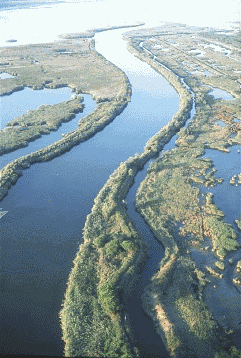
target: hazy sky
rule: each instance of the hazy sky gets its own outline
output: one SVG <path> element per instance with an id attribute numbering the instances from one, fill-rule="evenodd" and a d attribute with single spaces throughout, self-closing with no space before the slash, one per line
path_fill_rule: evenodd
<path id="1" fill-rule="evenodd" d="M 229 27 L 228 22 L 232 21 L 240 21 L 241 17 L 241 0 L 203 0 L 198 2 L 191 0 L 145 0 L 124 0 L 120 1 L 112 0 L 93 1 L 89 0 L 70 0 L 59 4 L 51 4 L 42 8 L 37 8 L 17 10 L 5 11 L 0 12 L 0 46 L 6 45 L 6 40 L 15 38 L 19 41 L 15 44 L 32 43 L 52 41 L 56 39 L 58 34 L 69 32 L 77 32 L 85 30 L 89 28 L 116 24 L 133 23 L 137 21 L 143 21 L 149 26 L 158 26 L 161 21 L 176 22 L 200 26 L 223 27 Z"/>

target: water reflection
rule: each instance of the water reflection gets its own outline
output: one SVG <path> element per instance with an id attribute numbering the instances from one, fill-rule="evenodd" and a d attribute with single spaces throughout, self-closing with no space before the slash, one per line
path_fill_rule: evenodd
<path id="1" fill-rule="evenodd" d="M 212 159 L 215 168 L 217 169 L 216 176 L 224 179 L 223 183 L 217 185 L 213 188 L 211 190 L 214 195 L 214 200 L 219 209 L 225 213 L 225 220 L 230 223 L 232 223 L 235 230 L 236 230 L 236 226 L 233 224 L 235 219 L 238 219 L 240 212 L 240 203 L 241 195 L 240 186 L 234 186 L 230 185 L 230 179 L 235 173 L 236 175 L 240 173 L 241 165 L 241 157 L 238 151 L 241 147 L 240 145 L 236 145 L 229 148 L 231 153 L 224 153 L 217 150 L 206 149 L 204 157 Z M 203 189 L 204 191 L 208 191 L 208 189 Z"/>
<path id="2" fill-rule="evenodd" d="M 142 152 L 147 140 L 169 121 L 178 108 L 179 98 L 176 92 L 163 77 L 128 52 L 125 44 L 115 47 L 115 37 L 108 40 L 107 32 L 98 35 L 98 49 L 102 54 L 101 45 L 120 61 L 123 57 L 123 65 L 131 69 L 127 71 L 128 78 L 133 79 L 131 101 L 122 114 L 103 130 L 86 142 L 82 143 L 63 155 L 45 163 L 32 165 L 9 191 L 0 205 L 10 212 L 0 220 L 2 239 L 2 264 L 4 268 L 1 278 L 4 294 L 1 316 L 2 325 L 6 339 L 2 343 L 1 352 L 10 352 L 23 352 L 36 354 L 63 355 L 60 329 L 56 324 L 72 263 L 82 239 L 82 231 L 87 215 L 90 211 L 97 193 L 120 163 L 137 152 Z M 144 78 L 150 97 L 141 91 L 141 82 Z M 21 332 L 21 341 L 16 333 L 21 325 L 25 327 Z M 156 97 L 152 98 L 150 93 L 157 93 Z"/>
<path id="3" fill-rule="evenodd" d="M 2 96 L 1 99 L 1 118 L 0 116 L 1 130 L 9 122 L 15 118 L 27 113 L 28 110 L 33 110 L 44 104 L 47 105 L 52 105 L 57 104 L 70 99 L 72 94 L 72 90 L 67 87 L 62 88 L 54 89 L 45 88 L 42 90 L 34 90 L 30 88 L 26 88 L 21 91 L 15 92 L 8 96 Z"/>
<path id="4" fill-rule="evenodd" d="M 216 99 L 233 100 L 234 98 L 231 94 L 226 91 L 216 88 L 213 88 L 213 90 L 207 94 L 210 96 L 212 96 Z"/>
<path id="5" fill-rule="evenodd" d="M 18 149 L 13 152 L 8 153 L 1 156 L 0 163 L 0 168 L 4 167 L 7 164 L 12 160 L 16 159 L 22 156 L 43 148 L 61 139 L 62 139 L 62 135 L 76 129 L 78 126 L 78 122 L 85 116 L 92 112 L 96 107 L 96 103 L 90 95 L 82 95 L 84 98 L 84 103 L 83 101 L 85 107 L 82 113 L 77 114 L 70 122 L 62 123 L 58 130 L 47 135 L 44 135 L 40 138 L 32 142 L 29 142 L 27 147 Z M 61 100 L 61 95 L 60 98 Z"/>
<path id="6" fill-rule="evenodd" d="M 16 76 L 13 76 L 5 72 L 1 72 L 3 73 L 0 73 L 0 79 L 2 80 L 10 78 L 14 78 Z"/>

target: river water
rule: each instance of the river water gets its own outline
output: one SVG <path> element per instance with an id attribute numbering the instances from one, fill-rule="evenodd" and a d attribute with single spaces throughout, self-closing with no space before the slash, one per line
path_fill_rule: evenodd
<path id="1" fill-rule="evenodd" d="M 146 64 L 137 59 L 126 50 L 126 45 L 120 35 L 127 30 L 123 29 L 96 34 L 96 49 L 112 62 L 125 71 L 132 85 L 132 98 L 124 112 L 102 131 L 88 141 L 74 148 L 69 152 L 46 163 L 36 164 L 26 171 L 1 202 L 1 207 L 9 212 L 0 220 L 2 261 L 1 290 L 2 295 L 1 316 L 1 353 L 63 355 L 60 325 L 58 316 L 66 287 L 67 278 L 72 267 L 72 263 L 82 239 L 82 231 L 86 216 L 90 211 L 95 197 L 110 175 L 121 162 L 137 152 L 141 152 L 146 141 L 169 121 L 178 108 L 179 100 L 178 95 L 165 79 Z M 138 291 L 130 300 L 128 313 L 135 329 L 135 338 L 141 353 L 147 355 L 152 350 L 156 356 L 161 350 L 163 357 L 166 353 L 162 341 L 155 334 L 151 320 L 147 317 L 136 303 L 139 298 Z M 134 185 L 127 196 L 128 212 L 137 227 L 146 238 L 152 253 L 151 258 L 146 267 L 138 289 L 140 293 L 152 273 L 157 269 L 164 252 L 161 246 L 156 243 L 148 227 L 135 211 L 132 199 L 139 184 L 144 178 L 148 163 L 144 170 L 138 173 Z M 229 311 L 228 328 L 232 327 L 232 315 L 236 315 L 239 307 L 236 294 L 231 304 L 235 309 Z M 212 290 L 205 296 L 215 314 L 218 291 L 214 294 Z M 42 138 L 54 141 L 55 132 Z M 87 111 L 94 107 L 94 101 L 85 107 Z M 174 144 L 174 139 L 166 149 L 171 149 Z M 229 281 L 222 291 L 230 287 Z M 223 308 L 219 299 L 219 310 Z M 35 145 L 35 141 L 28 146 Z M 220 311 L 217 315 L 220 319 Z"/>
<path id="2" fill-rule="evenodd" d="M 1 109 L 3 109 L 1 114 L 3 119 L 1 125 L 4 128 L 3 124 L 24 113 L 26 113 L 26 108 L 35 109 L 40 105 L 45 104 L 55 104 L 71 98 L 72 90 L 69 88 L 62 88 L 55 90 L 46 89 L 39 91 L 35 91 L 29 88 L 25 88 L 23 91 L 14 93 L 10 96 L 5 96 L 1 97 Z M 84 107 L 83 111 L 75 115 L 75 117 L 70 121 L 61 124 L 57 131 L 52 131 L 51 134 L 44 135 L 38 139 L 28 143 L 28 147 L 20 148 L 12 152 L 7 153 L 1 156 L 0 161 L 0 169 L 11 161 L 25 155 L 40 149 L 51 144 L 56 141 L 62 139 L 62 134 L 70 132 L 78 128 L 78 122 L 85 116 L 92 112 L 96 108 L 96 103 L 90 95 L 82 94 Z M 16 103 L 13 111 L 12 108 L 12 103 Z"/>
<path id="3" fill-rule="evenodd" d="M 90 211 L 95 197 L 110 175 L 120 163 L 137 152 L 141 153 L 147 140 L 169 121 L 178 108 L 179 98 L 176 92 L 163 77 L 128 52 L 121 37 L 122 30 L 98 34 L 96 49 L 113 62 L 105 51 L 115 55 L 121 68 L 125 70 L 132 85 L 132 98 L 124 112 L 102 131 L 86 142 L 50 162 L 32 165 L 9 191 L 8 195 L 1 201 L 1 207 L 9 212 L 0 220 L 2 241 L 1 245 L 2 263 L 1 288 L 2 292 L 1 319 L 2 353 L 18 353 L 60 355 L 64 354 L 58 315 L 64 295 L 68 276 L 79 245 L 82 241 L 82 231 L 86 216 Z M 163 344 L 160 339 L 156 344 L 159 351 Z M 147 345 L 140 348 L 145 352 L 151 348 Z M 52 138 L 53 133 L 45 137 Z"/>
<path id="4" fill-rule="evenodd" d="M 215 150 L 206 150 L 204 157 L 212 159 L 214 167 L 217 169 L 217 178 L 224 178 L 224 182 L 211 189 L 201 189 L 202 192 L 212 192 L 214 195 L 214 203 L 225 213 L 224 221 L 231 224 L 237 235 L 237 240 L 240 246 L 237 251 L 229 253 L 224 261 L 226 269 L 222 280 L 213 277 L 209 274 L 210 283 L 204 288 L 203 295 L 204 301 L 215 318 L 227 331 L 234 330 L 233 339 L 237 347 L 241 348 L 241 330 L 240 326 L 241 318 L 241 291 L 240 287 L 234 286 L 232 282 L 233 277 L 235 277 L 234 268 L 241 256 L 241 235 L 234 221 L 240 217 L 241 209 L 241 195 L 240 186 L 231 186 L 229 181 L 234 174 L 239 175 L 241 166 L 240 145 L 235 145 L 230 148 L 230 153 L 225 153 Z M 147 281 L 146 278 L 151 276 L 151 272 L 155 272 L 159 267 L 158 257 L 161 257 L 160 251 L 156 248 L 152 233 L 145 226 L 142 219 L 133 210 L 133 204 L 130 199 L 128 203 L 129 208 L 128 212 L 141 232 L 145 233 L 145 240 L 148 244 L 151 255 L 150 259 L 144 270 L 143 277 L 140 283 L 140 287 Z M 192 249 L 191 256 L 197 266 L 205 272 L 205 265 L 213 267 L 218 258 L 210 252 L 209 252 Z M 229 93 L 217 88 L 213 88 L 208 94 L 216 99 L 221 99 L 229 101 L 235 98 Z M 128 194 L 127 198 L 133 198 L 138 188 L 140 181 L 137 179 Z M 176 135 L 174 135 L 170 141 L 164 148 L 165 151 L 175 148 Z M 186 123 L 187 127 L 196 112 L 195 109 L 195 97 L 193 92 L 193 106 L 190 117 Z M 144 179 L 148 167 L 148 163 L 142 173 L 138 173 L 137 178 L 140 176 Z M 231 257 L 233 261 L 232 267 L 228 261 Z M 208 242 L 205 240 L 203 247 L 207 246 Z M 152 55 L 151 51 L 145 50 Z M 221 121 L 222 125 L 226 125 Z M 157 58 L 153 56 L 154 60 Z M 183 82 L 186 87 L 187 85 Z"/>

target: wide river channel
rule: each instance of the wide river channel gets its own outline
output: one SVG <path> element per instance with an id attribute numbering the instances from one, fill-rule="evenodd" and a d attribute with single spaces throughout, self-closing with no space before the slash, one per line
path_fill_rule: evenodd
<path id="1" fill-rule="evenodd" d="M 96 37 L 96 49 L 109 60 L 125 71 L 132 85 L 132 95 L 131 100 L 124 112 L 102 131 L 86 142 L 74 148 L 67 153 L 49 162 L 32 165 L 9 191 L 7 196 L 1 201 L 1 207 L 9 212 L 1 220 L 1 262 L 2 266 L 1 285 L 1 353 L 8 354 L 63 355 L 63 346 L 59 318 L 59 313 L 66 288 L 66 284 L 75 256 L 82 241 L 82 231 L 87 214 L 90 213 L 94 198 L 121 161 L 125 161 L 130 156 L 142 151 L 146 141 L 162 127 L 169 122 L 173 114 L 178 110 L 179 98 L 176 92 L 164 78 L 127 51 L 126 44 L 121 35 L 125 29 L 99 33 Z M 156 335 L 150 319 L 146 317 L 152 330 L 145 340 L 146 325 L 137 335 L 136 340 L 140 342 L 140 350 L 144 353 L 150 352 L 150 348 L 156 345 L 156 352 L 165 349 L 161 340 Z M 159 248 L 159 261 L 163 255 Z M 45 136 L 51 138 L 54 133 Z M 140 318 L 136 324 L 141 325 Z"/>
<path id="2" fill-rule="evenodd" d="M 96 49 L 106 58 L 126 72 L 132 86 L 132 94 L 131 101 L 121 115 L 102 131 L 86 142 L 74 148 L 67 153 L 48 162 L 32 165 L 9 191 L 7 196 L 3 199 L 0 206 L 9 213 L 0 220 L 1 240 L 1 261 L 2 265 L 1 286 L 2 303 L 1 308 L 1 352 L 6 354 L 63 355 L 63 346 L 59 318 L 59 313 L 66 288 L 66 283 L 82 238 L 82 231 L 86 217 L 90 212 L 96 195 L 119 164 L 135 153 L 141 153 L 147 140 L 171 120 L 172 115 L 178 111 L 179 97 L 173 87 L 147 64 L 134 57 L 126 48 L 126 42 L 121 38 L 126 29 L 96 33 Z M 163 343 L 156 333 L 151 319 L 143 313 L 140 303 L 140 293 L 151 274 L 155 272 L 164 254 L 163 248 L 154 239 L 148 227 L 135 210 L 133 203 L 133 197 L 141 181 L 145 176 L 146 165 L 144 170 L 138 173 L 134 184 L 127 197 L 128 213 L 148 244 L 151 256 L 145 270 L 137 292 L 133 296 L 129 303 L 128 316 L 133 325 L 137 345 L 142 356 L 148 356 L 151 351 L 154 356 L 168 356 Z M 86 106 L 82 115 L 94 109 L 94 105 L 86 95 L 84 102 Z M 44 137 L 51 139 L 56 132 Z"/>

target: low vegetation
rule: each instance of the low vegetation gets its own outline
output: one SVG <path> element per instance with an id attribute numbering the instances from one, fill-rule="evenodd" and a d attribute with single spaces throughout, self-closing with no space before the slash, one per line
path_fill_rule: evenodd
<path id="1" fill-rule="evenodd" d="M 0 71 L 4 71 L 16 77 L 6 79 L 1 81 L 0 95 L 8 95 L 15 91 L 21 90 L 25 87 L 30 87 L 34 89 L 55 88 L 66 86 L 70 87 L 75 93 L 89 93 L 98 102 L 108 101 L 121 99 L 127 95 L 127 90 L 128 80 L 124 72 L 105 59 L 103 56 L 95 51 L 95 43 L 93 39 L 80 39 L 76 40 L 69 40 L 47 44 L 32 45 L 13 47 L 6 47 L 1 51 L 0 62 L 9 62 L 9 67 L 0 66 Z"/>
<path id="2" fill-rule="evenodd" d="M 0 200 L 7 194 L 8 190 L 17 180 L 22 174 L 22 170 L 28 168 L 31 164 L 39 162 L 48 161 L 64 153 L 82 142 L 87 140 L 96 133 L 101 130 L 119 114 L 123 111 L 127 103 L 125 99 L 121 101 L 112 101 L 99 103 L 94 111 L 80 121 L 77 129 L 66 134 L 61 140 L 57 141 L 50 145 L 12 161 L 0 170 Z"/>
<path id="3" fill-rule="evenodd" d="M 137 347 L 133 347 L 130 336 L 131 328 L 124 320 L 123 310 L 131 293 L 137 282 L 143 266 L 148 256 L 147 248 L 140 238 L 127 215 L 124 200 L 138 170 L 140 170 L 148 160 L 156 155 L 170 139 L 173 134 L 186 122 L 190 113 L 190 101 L 183 102 L 176 115 L 172 118 L 171 122 L 148 141 L 142 154 L 131 157 L 125 162 L 120 164 L 116 171 L 112 174 L 96 198 L 91 213 L 87 218 L 84 230 L 84 242 L 80 247 L 68 280 L 68 286 L 63 304 L 63 308 L 60 314 L 65 344 L 65 355 L 94 355 L 98 354 L 109 357 L 134 356 L 139 354 Z M 95 306 L 95 322 L 91 318 L 86 326 L 84 317 L 88 314 L 86 310 L 82 308 L 83 302 L 86 302 L 85 294 L 81 288 L 87 285 L 85 277 L 92 277 L 94 289 L 88 300 L 98 302 Z M 95 270 L 93 270 L 93 259 L 88 265 L 89 255 L 86 247 L 90 248 L 95 258 Z M 71 292 L 75 290 L 80 287 L 75 296 L 71 296 Z M 94 332 L 95 340 L 88 338 Z M 183 94 L 188 96 L 189 92 L 183 89 Z M 82 264 L 83 254 L 86 261 Z M 73 337 L 79 337 L 77 342 Z M 101 327 L 96 330 L 96 326 Z"/>
<path id="4" fill-rule="evenodd" d="M 236 221 L 235 219 L 235 222 L 239 230 L 241 230 L 241 219 L 237 219 Z"/>
<path id="5" fill-rule="evenodd" d="M 192 251 L 192 247 L 214 254 L 219 259 L 213 267 L 206 265 L 207 273 L 221 279 L 224 275 L 214 269 L 225 270 L 224 260 L 227 255 L 238 249 L 237 235 L 232 226 L 224 221 L 224 214 L 216 206 L 210 188 L 222 183 L 223 179 L 217 177 L 211 160 L 203 157 L 207 148 L 228 152 L 231 145 L 240 143 L 240 76 L 236 73 L 233 77 L 233 69 L 240 70 L 240 64 L 222 56 L 212 50 L 208 50 L 208 56 L 203 58 L 195 54 L 195 50 L 201 45 L 205 47 L 208 43 L 204 33 L 197 28 L 172 24 L 167 24 L 158 28 L 133 31 L 127 34 L 130 51 L 161 73 L 169 70 L 169 81 L 173 74 L 181 76 L 193 92 L 195 97 L 195 114 L 189 125 L 179 131 L 177 135 L 176 148 L 164 153 L 149 167 L 147 176 L 140 186 L 135 199 L 137 209 L 149 225 L 155 236 L 165 246 L 165 256 L 160 265 L 160 269 L 153 277 L 143 296 L 143 303 L 146 311 L 152 318 L 158 332 L 165 341 L 171 356 L 204 356 L 208 350 L 211 357 L 226 341 L 224 329 L 215 322 L 202 300 L 202 288 L 208 281 L 202 271 L 198 270 L 188 254 Z M 210 86 L 217 87 L 233 94 L 233 101 L 226 101 L 220 98 L 216 100 L 209 95 Z M 220 125 L 217 120 L 222 120 L 226 125 Z M 204 250 L 202 246 L 204 241 L 208 243 Z M 239 56 L 237 50 L 234 56 Z M 209 189 L 204 192 L 202 188 Z"/>
<path id="6" fill-rule="evenodd" d="M 49 160 L 66 152 L 76 145 L 87 140 L 111 122 L 117 115 L 121 113 L 130 100 L 131 92 L 131 86 L 125 74 L 95 51 L 94 41 L 80 40 L 76 41 L 56 42 L 52 44 L 23 46 L 3 49 L 0 56 L 2 61 L 7 58 L 10 65 L 7 70 L 16 77 L 3 80 L 1 84 L 1 95 L 6 95 L 28 86 L 38 90 L 44 87 L 53 88 L 68 86 L 76 93 L 75 99 L 52 106 L 41 106 L 37 110 L 28 112 L 27 114 L 7 123 L 8 127 L 0 131 L 1 149 L 1 154 L 27 145 L 28 142 L 37 138 L 44 134 L 48 134 L 50 130 L 56 130 L 61 122 L 70 120 L 78 112 L 82 110 L 83 104 L 77 93 L 90 93 L 97 102 L 96 109 L 80 121 L 76 130 L 68 133 L 60 140 L 48 146 L 12 161 L 0 171 L 0 200 L 6 195 L 11 185 L 17 181 L 18 177 L 22 174 L 22 170 L 28 168 L 31 164 Z"/>
<path id="7" fill-rule="evenodd" d="M 7 128 L 0 131 L 0 143 L 1 141 L 0 155 L 28 145 L 28 142 L 32 141 L 40 137 L 44 134 L 48 134 L 52 131 L 56 131 L 63 122 L 68 122 L 78 113 L 83 111 L 84 106 L 82 97 L 74 98 L 74 99 L 54 105 L 43 105 L 36 110 L 30 111 L 20 117 L 16 118 L 12 121 L 7 123 Z"/>
<path id="8" fill-rule="evenodd" d="M 237 245 L 235 233 L 223 220 L 224 214 L 215 206 L 211 193 L 201 196 L 200 185 L 210 188 L 222 182 L 222 179 L 216 177 L 211 160 L 202 157 L 207 147 L 215 144 L 218 149 L 226 150 L 230 134 L 230 128 L 223 129 L 214 125 L 215 118 L 211 117 L 213 122 L 209 120 L 214 110 L 208 102 L 208 87 L 195 91 L 196 107 L 196 116 L 189 126 L 178 133 L 178 148 L 162 155 L 150 168 L 147 177 L 140 187 L 136 199 L 137 207 L 148 223 L 155 236 L 165 247 L 165 256 L 160 265 L 160 269 L 152 279 L 143 296 L 143 304 L 147 313 L 153 318 L 157 331 L 162 337 L 172 356 L 195 356 L 199 354 L 205 355 L 207 351 L 214 355 L 227 342 L 224 330 L 214 320 L 202 300 L 202 289 L 209 280 L 205 278 L 205 273 L 198 269 L 188 255 L 183 253 L 194 241 L 201 243 L 208 236 L 212 245 L 212 249 L 221 260 L 228 252 L 236 249 Z M 157 154 L 169 140 L 183 125 L 189 117 L 193 102 L 192 94 L 175 73 L 155 62 L 138 47 L 133 46 L 133 39 L 129 39 L 129 48 L 136 56 L 146 61 L 172 83 L 180 95 L 181 103 L 179 110 L 170 123 L 160 131 L 146 143 L 143 154 L 130 158 L 113 173 L 96 198 L 91 213 L 87 218 L 84 231 L 84 242 L 80 247 L 70 275 L 62 311 L 60 313 L 67 356 L 72 354 L 113 356 L 138 355 L 138 349 L 132 345 L 127 332 L 131 330 L 128 324 L 124 324 L 122 311 L 141 272 L 141 268 L 146 259 L 146 249 L 128 218 L 123 201 L 136 173 L 149 159 Z M 87 299 L 95 302 L 94 314 L 87 324 L 83 323 L 90 313 L 81 307 L 85 301 L 82 287 L 92 286 L 91 296 Z M 92 252 L 93 258 L 90 263 L 87 248 Z M 76 295 L 70 294 L 80 285 Z M 88 302 L 87 307 L 94 304 Z M 111 339 L 108 332 L 112 332 Z M 89 338 L 91 334 L 95 339 Z"/>
<path id="9" fill-rule="evenodd" d="M 224 221 L 224 213 L 219 210 L 209 189 L 222 183 L 222 179 L 217 177 L 211 160 L 203 157 L 206 147 L 227 152 L 230 146 L 240 142 L 239 128 L 224 116 L 227 123 L 224 127 L 217 124 L 218 114 L 224 105 L 240 120 L 240 100 L 239 75 L 231 75 L 235 66 L 225 61 L 223 70 L 217 63 L 219 58 L 212 53 L 211 64 L 188 53 L 196 40 L 191 39 L 195 34 L 200 42 L 205 34 L 198 30 L 178 27 L 169 24 L 166 28 L 141 31 L 127 35 L 129 50 L 166 77 L 180 95 L 180 108 L 169 123 L 147 142 L 141 155 L 137 154 L 121 164 L 110 177 L 95 199 L 93 208 L 87 218 L 83 233 L 83 241 L 74 260 L 60 314 L 66 356 L 138 357 L 140 354 L 131 337 L 132 326 L 125 320 L 124 311 L 129 298 L 139 279 L 148 256 L 147 247 L 138 234 L 127 214 L 124 200 L 134 180 L 136 174 L 150 158 L 156 157 L 173 135 L 178 132 L 175 149 L 164 153 L 150 165 L 147 176 L 138 189 L 135 201 L 137 209 L 149 225 L 156 238 L 165 248 L 165 255 L 158 270 L 145 290 L 142 300 L 145 311 L 152 317 L 157 331 L 163 339 L 172 357 L 199 357 L 208 356 L 224 357 L 230 347 L 234 357 L 239 353 L 227 339 L 224 329 L 216 322 L 203 302 L 202 291 L 208 280 L 205 273 L 198 269 L 189 252 L 194 246 L 200 248 L 205 241 L 209 242 L 206 251 L 218 257 L 214 268 L 224 270 L 224 258 L 238 247 L 237 234 L 229 224 Z M 2 83 L 1 94 L 6 95 L 28 86 L 35 88 L 69 86 L 77 93 L 90 93 L 98 103 L 95 111 L 82 119 L 77 129 L 67 134 L 60 140 L 47 147 L 11 162 L 1 170 L 0 201 L 24 170 L 33 163 L 50 160 L 89 138 L 108 124 L 124 109 L 130 99 L 130 84 L 123 73 L 94 51 L 94 41 L 87 38 L 73 38 L 61 43 L 4 49 L 1 54 L 1 62 L 9 61 L 8 73 L 17 76 Z M 12 124 L 28 127 L 34 122 L 34 128 L 47 125 L 54 129 L 63 120 L 54 113 L 53 120 L 47 121 L 58 107 L 46 107 L 39 109 L 15 120 Z M 235 98 L 232 103 L 222 100 L 215 101 L 209 95 L 210 87 L 215 85 L 230 92 Z M 206 266 L 207 273 L 222 278 L 223 274 L 216 271 L 213 267 Z M 212 73 L 211 77 L 200 74 L 192 75 L 192 71 L 208 70 Z M 190 116 L 192 109 L 196 114 L 186 128 L 181 129 Z M 70 105 L 69 116 L 73 111 L 72 104 L 61 104 L 60 108 Z M 174 45 L 182 44 L 183 48 Z M 168 48 L 168 52 L 161 50 Z"/>

